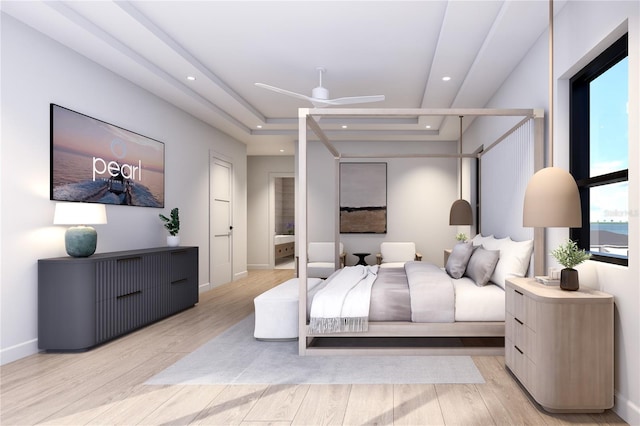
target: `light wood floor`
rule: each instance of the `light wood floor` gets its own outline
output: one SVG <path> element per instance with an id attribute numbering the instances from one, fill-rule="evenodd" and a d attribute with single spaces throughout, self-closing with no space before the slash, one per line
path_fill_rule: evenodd
<path id="1" fill-rule="evenodd" d="M 1 425 L 42 424 L 164 425 L 207 424 L 230 425 L 315 425 L 328 424 L 359 425 L 363 424 L 428 425 L 445 424 L 452 425 L 581 424 L 608 425 L 625 423 L 610 410 L 602 414 L 550 415 L 535 407 L 515 381 L 505 370 L 503 356 L 472 357 L 487 383 L 482 384 L 456 385 L 183 385 L 151 386 L 142 383 L 251 313 L 255 296 L 292 276 L 292 270 L 251 271 L 248 277 L 202 294 L 196 307 L 87 352 L 75 354 L 37 354 L 1 367 Z"/>

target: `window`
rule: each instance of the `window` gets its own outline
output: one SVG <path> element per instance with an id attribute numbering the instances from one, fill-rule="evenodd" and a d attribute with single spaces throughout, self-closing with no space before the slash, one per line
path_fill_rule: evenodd
<path id="1" fill-rule="evenodd" d="M 583 227 L 571 229 L 571 238 L 577 241 L 578 246 L 591 252 L 594 260 L 624 265 L 628 264 L 628 86 L 627 35 L 626 34 L 573 77 L 570 82 L 570 168 L 580 190 Z"/>

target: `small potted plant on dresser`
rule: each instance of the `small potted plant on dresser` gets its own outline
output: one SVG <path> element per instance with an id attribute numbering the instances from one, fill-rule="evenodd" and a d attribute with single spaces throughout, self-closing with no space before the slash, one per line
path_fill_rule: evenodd
<path id="1" fill-rule="evenodd" d="M 162 214 L 159 214 L 160 219 L 164 222 L 164 227 L 168 230 L 169 234 L 167 237 L 167 245 L 171 247 L 175 247 L 179 245 L 180 242 L 178 233 L 180 228 L 179 212 L 179 208 L 173 208 L 170 213 L 170 218 Z"/>
<path id="2" fill-rule="evenodd" d="M 551 255 L 565 268 L 561 270 L 560 283 L 560 288 L 564 290 L 575 291 L 579 289 L 578 271 L 574 269 L 574 267 L 589 259 L 591 254 L 582 249 L 579 249 L 576 242 L 569 239 L 565 244 L 561 245 L 551 252 Z"/>

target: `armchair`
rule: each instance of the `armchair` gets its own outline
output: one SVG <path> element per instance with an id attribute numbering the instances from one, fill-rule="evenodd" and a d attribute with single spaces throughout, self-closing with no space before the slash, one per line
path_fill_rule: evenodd
<path id="1" fill-rule="evenodd" d="M 310 278 L 327 278 L 336 270 L 334 256 L 335 246 L 333 242 L 310 242 L 308 246 L 308 253 L 307 276 Z M 339 268 L 344 267 L 346 255 L 344 251 L 343 243 L 339 242 L 340 262 Z"/>
<path id="2" fill-rule="evenodd" d="M 376 260 L 378 265 L 383 268 L 400 267 L 404 266 L 405 262 L 414 260 L 421 261 L 422 259 L 422 255 L 416 252 L 415 242 L 383 242 L 380 246 L 380 252 L 376 256 Z"/>

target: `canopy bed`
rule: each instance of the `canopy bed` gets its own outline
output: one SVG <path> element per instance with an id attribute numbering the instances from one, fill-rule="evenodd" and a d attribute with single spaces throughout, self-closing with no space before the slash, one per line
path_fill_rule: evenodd
<path id="1" fill-rule="evenodd" d="M 307 192 L 308 188 L 307 157 L 308 130 L 312 131 L 334 158 L 334 177 L 336 189 L 339 185 L 339 163 L 344 159 L 441 157 L 446 158 L 479 158 L 482 164 L 486 156 L 498 146 L 513 144 L 530 151 L 527 161 L 531 163 L 531 174 L 543 166 L 543 134 L 544 122 L 542 110 L 528 109 L 311 109 L 301 108 L 299 112 L 298 169 L 298 194 L 296 198 L 296 219 L 299 248 L 308 247 L 307 234 Z M 355 327 L 357 331 L 335 331 L 326 328 L 326 323 L 309 321 L 314 310 L 309 300 L 307 264 L 301 262 L 298 274 L 299 294 L 298 307 L 299 355 L 368 354 L 502 354 L 505 348 L 476 345 L 430 345 L 423 347 L 407 347 L 402 345 L 390 347 L 334 346 L 316 345 L 318 341 L 339 338 L 429 338 L 441 339 L 454 338 L 476 339 L 505 337 L 505 322 L 489 315 L 474 313 L 475 301 L 484 298 L 480 294 L 494 293 L 486 299 L 497 298 L 502 301 L 497 304 L 504 314 L 504 276 L 501 287 L 476 285 L 468 276 L 450 280 L 453 286 L 437 297 L 450 300 L 448 310 L 442 318 L 427 315 L 422 318 L 410 317 L 386 317 L 375 312 L 379 299 L 375 297 L 375 291 L 371 291 L 372 314 L 365 327 Z M 510 117 L 523 118 L 479 154 L 418 154 L 358 155 L 341 153 L 320 128 L 319 119 L 323 117 L 340 118 L 422 117 L 423 116 Z M 505 238 L 495 238 L 490 243 L 514 243 L 509 237 L 515 235 L 514 240 L 522 239 L 521 217 L 510 220 L 495 220 L 482 213 L 482 231 Z M 392 269 L 390 274 L 404 274 L 404 280 L 418 282 L 415 288 L 432 288 L 431 280 L 449 278 L 446 272 L 425 262 L 409 262 L 406 267 L 413 270 L 405 274 L 404 270 Z M 531 266 L 525 264 L 525 270 L 540 276 L 544 270 L 544 234 L 541 229 L 529 230 L 533 246 Z M 482 173 L 480 189 L 484 202 L 495 196 L 509 196 L 508 191 L 496 190 L 495 186 L 506 179 Z M 339 212 L 337 208 L 333 241 L 340 241 Z M 334 258 L 336 266 L 340 264 L 340 248 L 335 244 Z M 389 280 L 389 275 L 381 274 L 377 279 Z M 319 285 L 314 287 L 313 297 L 317 298 Z M 306 259 L 305 253 L 299 253 L 300 259 Z M 409 300 L 412 309 L 417 301 Z M 411 287 L 408 292 L 421 293 Z M 335 205 L 339 205 L 337 189 Z M 492 191 L 487 191 L 488 185 L 492 185 Z M 378 274 L 377 269 L 368 273 Z M 455 304 L 466 304 L 464 308 Z"/>

